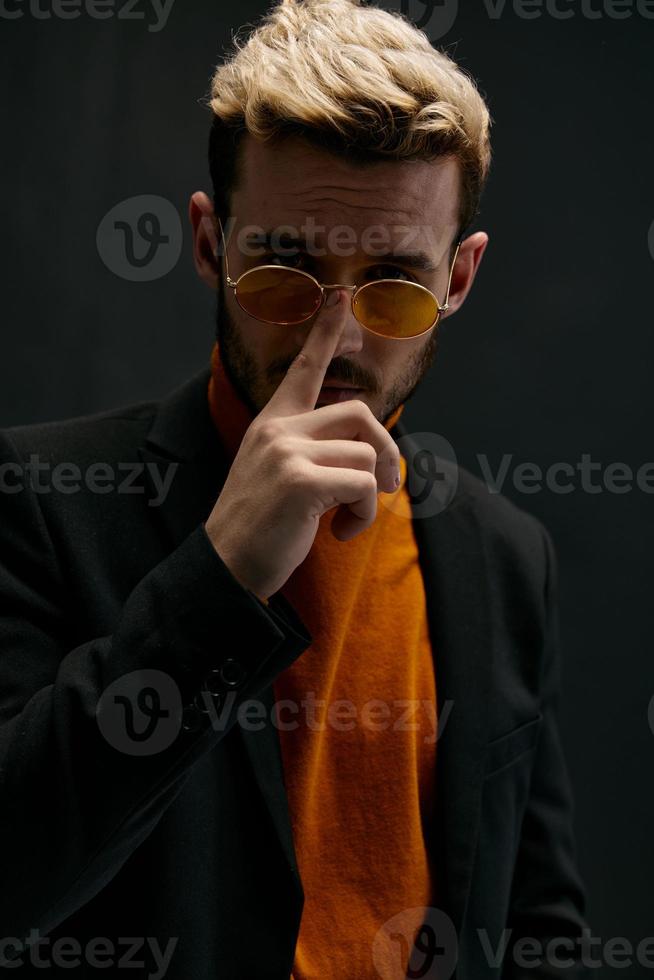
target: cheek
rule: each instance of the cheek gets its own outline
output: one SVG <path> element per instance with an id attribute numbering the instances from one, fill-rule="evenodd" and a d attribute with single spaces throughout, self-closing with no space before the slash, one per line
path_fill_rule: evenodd
<path id="1" fill-rule="evenodd" d="M 259 322 L 241 311 L 237 323 L 242 346 L 248 357 L 256 367 L 258 373 L 264 376 L 268 382 L 275 385 L 281 381 L 286 369 L 300 349 L 294 344 L 290 328 Z"/>
<path id="2" fill-rule="evenodd" d="M 268 329 L 267 325 L 261 323 L 244 312 L 232 296 L 228 309 L 233 332 L 237 334 L 238 342 L 243 351 L 252 356 L 259 362 L 262 356 L 260 352 L 269 342 Z"/>
<path id="3" fill-rule="evenodd" d="M 387 383 L 405 378 L 414 374 L 419 364 L 423 361 L 429 342 L 425 343 L 423 339 L 415 340 L 389 341 L 385 342 L 384 359 L 379 363 Z"/>
<path id="4" fill-rule="evenodd" d="M 410 366 L 415 371 L 422 371 L 426 364 L 430 363 L 435 351 L 436 347 L 438 333 L 437 329 L 433 329 L 427 336 L 427 339 L 421 338 L 413 342 L 414 346 L 411 355 Z"/>

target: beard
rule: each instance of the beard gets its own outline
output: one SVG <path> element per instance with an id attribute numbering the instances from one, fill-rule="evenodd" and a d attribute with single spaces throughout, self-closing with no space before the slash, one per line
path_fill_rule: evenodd
<path id="1" fill-rule="evenodd" d="M 285 374 L 291 363 L 275 363 L 266 370 L 266 379 L 262 385 L 261 373 L 252 354 L 244 344 L 234 321 L 226 305 L 224 291 L 221 287 L 217 294 L 216 321 L 216 337 L 219 347 L 221 361 L 227 376 L 242 400 L 255 417 L 262 410 L 270 395 L 270 388 L 275 385 L 275 375 Z M 374 415 L 380 423 L 384 424 L 398 408 L 412 398 L 432 364 L 436 355 L 438 326 L 432 332 L 426 344 L 412 359 L 401 377 L 395 381 L 387 392 L 353 375 L 352 363 L 338 356 L 331 363 L 326 373 L 348 383 L 363 386 L 367 395 L 382 396 L 382 410 Z M 265 330 L 265 323 L 260 327 Z"/>

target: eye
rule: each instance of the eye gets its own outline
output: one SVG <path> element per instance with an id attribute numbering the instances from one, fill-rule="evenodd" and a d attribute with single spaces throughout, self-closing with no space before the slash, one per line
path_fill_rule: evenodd
<path id="1" fill-rule="evenodd" d="M 368 273 L 371 281 L 383 279 L 398 279 L 402 278 L 407 281 L 412 282 L 416 281 L 412 276 L 403 269 L 397 266 L 389 265 L 377 265 L 379 266 L 369 268 Z"/>
<path id="2" fill-rule="evenodd" d="M 288 255 L 280 255 L 272 253 L 264 257 L 261 264 L 272 265 L 279 265 L 283 267 L 294 268 L 300 268 L 306 258 L 302 253 L 299 252 Z"/>

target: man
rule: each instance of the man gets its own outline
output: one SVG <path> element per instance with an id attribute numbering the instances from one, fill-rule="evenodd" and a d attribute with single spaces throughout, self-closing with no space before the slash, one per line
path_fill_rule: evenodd
<path id="1" fill-rule="evenodd" d="M 0 743 L 3 883 L 0 917 L 3 962 L 22 976 L 42 968 L 87 976 L 135 965 L 146 976 L 356 980 L 403 977 L 581 976 L 584 897 L 575 864 L 571 796 L 555 717 L 559 683 L 555 562 L 550 536 L 540 523 L 434 452 L 428 437 L 409 435 L 399 417 L 433 360 L 439 326 L 463 305 L 489 240 L 483 231 L 468 235 L 490 164 L 488 112 L 472 81 L 405 19 L 350 0 L 284 0 L 216 72 L 211 91 L 213 200 L 199 191 L 190 202 L 196 269 L 218 299 L 217 334 L 210 367 L 163 400 L 58 423 L 2 432 L 1 667 Z M 86 478 L 80 493 L 64 486 L 71 466 Z M 110 476 L 122 470 L 132 476 L 117 486 Z"/>

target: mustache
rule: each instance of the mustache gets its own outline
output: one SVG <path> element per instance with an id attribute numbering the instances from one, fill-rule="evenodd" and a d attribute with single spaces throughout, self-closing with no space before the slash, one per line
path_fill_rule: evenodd
<path id="1" fill-rule="evenodd" d="M 353 369 L 352 365 L 345 361 L 337 359 L 330 363 L 325 373 L 325 377 L 335 383 L 339 382 L 348 385 L 372 391 L 376 391 L 376 385 L 367 378 L 363 378 Z M 270 372 L 273 377 L 278 374 L 280 375 L 280 379 L 285 376 L 293 363 L 293 358 L 291 361 L 287 361 L 284 365 L 277 368 L 273 365 Z"/>

